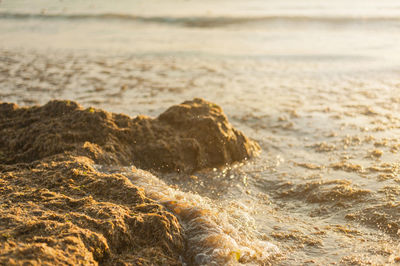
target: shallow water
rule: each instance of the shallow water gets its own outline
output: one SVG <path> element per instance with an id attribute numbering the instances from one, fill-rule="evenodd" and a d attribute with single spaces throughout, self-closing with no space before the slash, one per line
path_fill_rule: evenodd
<path id="1" fill-rule="evenodd" d="M 258 158 L 234 166 L 197 173 L 191 176 L 177 175 L 148 176 L 139 170 L 117 169 L 145 188 L 153 198 L 161 201 L 190 227 L 190 222 L 184 214 L 196 210 L 205 218 L 202 239 L 191 238 L 194 247 L 205 248 L 195 251 L 198 263 L 207 263 L 213 259 L 226 258 L 249 264 L 271 263 L 284 265 L 305 264 L 392 264 L 400 261 L 399 231 L 400 227 L 400 164 L 399 149 L 400 107 L 399 22 L 396 18 L 400 10 L 395 1 L 353 2 L 351 7 L 344 1 L 330 3 L 319 1 L 269 1 L 267 9 L 265 1 L 200 2 L 196 1 L 163 1 L 164 8 L 152 8 L 160 1 L 125 1 L 118 7 L 99 2 L 91 8 L 76 1 L 50 5 L 48 1 L 37 1 L 34 8 L 24 1 L 3 1 L 0 5 L 0 31 L 6 42 L 0 42 L 0 100 L 26 105 L 41 104 L 55 98 L 76 100 L 85 106 L 94 106 L 131 115 L 143 114 L 155 116 L 173 104 L 195 97 L 203 97 L 222 106 L 230 121 L 247 135 L 259 142 L 263 150 Z M 218 232 L 217 238 L 208 238 L 211 232 Z"/>

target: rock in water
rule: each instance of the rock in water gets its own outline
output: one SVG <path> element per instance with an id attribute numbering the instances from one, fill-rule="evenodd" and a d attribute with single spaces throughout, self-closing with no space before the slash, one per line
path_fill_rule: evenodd
<path id="1" fill-rule="evenodd" d="M 52 101 L 41 107 L 20 108 L 14 104 L 0 104 L 0 122 L 2 126 L 0 130 L 0 161 L 7 164 L 22 162 L 30 162 L 60 153 L 69 153 L 88 156 L 98 164 L 128 165 L 132 164 L 143 169 L 151 169 L 164 172 L 172 171 L 191 172 L 205 168 L 220 166 L 251 157 L 258 152 L 259 146 L 254 141 L 250 140 L 239 131 L 233 128 L 219 106 L 201 99 L 195 99 L 171 107 L 155 119 L 144 116 L 133 118 L 120 114 L 115 114 L 92 108 L 84 109 L 75 102 L 67 101 Z"/>

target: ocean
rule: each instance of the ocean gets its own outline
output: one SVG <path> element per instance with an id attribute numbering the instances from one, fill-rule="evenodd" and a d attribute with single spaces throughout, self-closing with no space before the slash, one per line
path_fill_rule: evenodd
<path id="1" fill-rule="evenodd" d="M 0 100 L 24 105 L 43 104 L 52 99 L 67 99 L 77 101 L 86 107 L 92 106 L 132 116 L 140 114 L 156 116 L 170 106 L 195 97 L 202 97 L 221 106 L 232 124 L 260 144 L 262 151 L 259 157 L 240 163 L 187 176 L 181 174 L 151 175 L 146 172 L 130 173 L 128 167 L 119 170 L 145 189 L 150 196 L 170 208 L 197 208 L 207 213 L 207 225 L 200 235 L 188 235 L 192 252 L 198 252 L 198 264 L 209 265 L 228 253 L 243 258 L 236 262 L 252 265 L 272 264 L 277 265 L 386 265 L 400 262 L 400 105 L 400 1 L 248 0 L 184 0 L 56 1 L 2 0 L 0 4 Z M 212 234 L 219 236 L 207 242 Z"/>

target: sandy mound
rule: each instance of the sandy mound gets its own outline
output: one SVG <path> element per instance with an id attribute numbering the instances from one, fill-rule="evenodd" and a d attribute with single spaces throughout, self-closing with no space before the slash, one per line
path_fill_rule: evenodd
<path id="1" fill-rule="evenodd" d="M 78 155 L 84 155 L 89 157 L 100 164 L 128 165 L 132 164 L 139 168 L 163 171 L 178 171 L 191 172 L 200 169 L 224 165 L 250 157 L 259 149 L 258 145 L 233 128 L 227 120 L 220 107 L 201 99 L 195 99 L 172 107 L 155 119 L 143 116 L 139 116 L 133 119 L 125 115 L 115 114 L 92 108 L 84 109 L 76 103 L 68 101 L 52 101 L 41 107 L 20 108 L 14 104 L 0 104 L 0 161 L 7 164 L 22 162 L 30 162 L 60 153 L 68 152 Z"/>
<path id="2" fill-rule="evenodd" d="M 159 204 L 146 197 L 143 190 L 134 185 L 124 175 L 99 173 L 93 167 L 93 163 L 124 165 L 133 164 L 140 168 L 162 171 L 182 171 L 189 172 L 204 168 L 223 165 L 252 156 L 260 148 L 231 126 L 219 107 L 199 98 L 172 107 L 155 119 L 140 116 L 133 119 L 121 114 L 114 114 L 92 108 L 84 109 L 76 103 L 68 101 L 52 101 L 41 107 L 20 108 L 14 104 L 0 103 L 0 264 L 57 265 L 61 264 L 84 265 L 98 264 L 107 265 L 179 265 L 184 258 L 185 248 L 184 232 L 177 218 Z"/>

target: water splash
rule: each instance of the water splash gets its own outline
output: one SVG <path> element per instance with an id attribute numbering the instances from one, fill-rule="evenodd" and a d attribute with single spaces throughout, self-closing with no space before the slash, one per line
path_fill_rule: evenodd
<path id="1" fill-rule="evenodd" d="M 270 262 L 279 252 L 278 247 L 269 242 L 258 239 L 252 228 L 255 223 L 248 210 L 247 206 L 242 206 L 237 202 L 232 203 L 224 202 L 212 202 L 210 199 L 191 192 L 184 192 L 178 189 L 173 188 L 155 176 L 148 172 L 134 168 L 125 167 L 118 169 L 113 169 L 112 172 L 117 172 L 122 174 L 129 178 L 134 184 L 144 188 L 147 196 L 161 203 L 179 219 L 185 231 L 185 235 L 187 243 L 186 253 L 183 257 L 183 261 L 188 264 L 203 265 L 242 264 L 257 264 Z M 96 165 L 96 169 L 103 172 L 109 172 L 110 170 L 103 166 Z"/>

